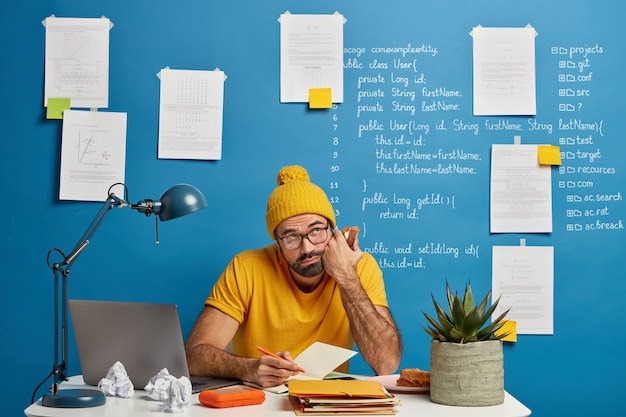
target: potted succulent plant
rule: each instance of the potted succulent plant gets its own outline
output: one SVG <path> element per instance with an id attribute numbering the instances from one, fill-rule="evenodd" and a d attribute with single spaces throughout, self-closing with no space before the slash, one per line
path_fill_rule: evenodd
<path id="1" fill-rule="evenodd" d="M 430 365 L 430 393 L 431 401 L 442 404 L 461 406 L 485 406 L 502 404 L 504 400 L 504 377 L 502 340 L 508 333 L 496 333 L 504 324 L 503 319 L 510 310 L 507 310 L 494 320 L 487 323 L 497 306 L 499 299 L 489 306 L 490 290 L 479 304 L 475 304 L 470 284 L 468 282 L 462 299 L 458 293 L 454 294 L 446 281 L 447 311 L 432 297 L 436 313 L 436 319 L 423 312 L 429 326 L 423 329 L 432 337 Z"/>

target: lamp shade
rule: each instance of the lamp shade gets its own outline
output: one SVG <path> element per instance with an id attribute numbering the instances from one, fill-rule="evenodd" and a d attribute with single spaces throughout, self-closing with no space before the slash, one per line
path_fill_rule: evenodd
<path id="1" fill-rule="evenodd" d="M 163 221 L 174 219 L 197 211 L 207 207 L 207 202 L 203 194 L 194 186 L 187 184 L 177 184 L 167 189 L 161 196 L 159 201 L 154 203 L 154 213 Z"/>

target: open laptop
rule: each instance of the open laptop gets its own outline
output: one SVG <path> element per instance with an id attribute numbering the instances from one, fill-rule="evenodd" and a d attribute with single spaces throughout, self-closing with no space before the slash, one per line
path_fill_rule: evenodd
<path id="1" fill-rule="evenodd" d="M 70 313 L 84 382 L 90 385 L 97 385 L 100 380 L 106 376 L 110 368 L 118 361 L 123 364 L 135 389 L 144 389 L 148 382 L 164 368 L 172 375 L 178 378 L 185 376 L 191 380 L 194 392 L 237 384 L 242 381 L 232 379 L 208 377 L 190 377 L 184 349 L 184 343 L 177 306 L 173 304 L 86 300 L 69 300 Z"/>

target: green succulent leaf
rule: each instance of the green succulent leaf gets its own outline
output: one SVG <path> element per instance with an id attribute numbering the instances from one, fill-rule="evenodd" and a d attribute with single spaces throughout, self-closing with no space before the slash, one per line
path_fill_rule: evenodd
<path id="1" fill-rule="evenodd" d="M 449 309 L 453 304 L 454 297 L 449 285 L 449 284 L 446 280 L 446 292 Z M 434 295 L 433 298 L 434 300 Z M 451 313 L 451 310 L 450 311 Z"/>
<path id="2" fill-rule="evenodd" d="M 426 332 L 432 339 L 446 342 L 465 343 L 486 340 L 496 340 L 504 338 L 509 333 L 494 335 L 506 323 L 502 320 L 508 314 L 509 310 L 502 313 L 488 325 L 487 322 L 491 317 L 496 309 L 500 299 L 496 300 L 489 306 L 491 291 L 488 292 L 478 305 L 475 305 L 475 301 L 469 282 L 467 285 L 461 299 L 458 292 L 453 293 L 446 280 L 446 296 L 448 303 L 448 311 L 436 301 L 435 297 L 431 294 L 432 301 L 437 315 L 434 317 L 424 312 L 424 316 L 428 323 L 428 327 L 423 327 Z"/>
<path id="3" fill-rule="evenodd" d="M 455 327 L 458 329 L 462 328 L 465 318 L 465 311 L 460 297 L 456 294 L 453 300 L 453 304 L 450 306 L 452 319 Z"/>
<path id="4" fill-rule="evenodd" d="M 470 284 L 468 283 L 466 287 L 463 299 L 463 304 L 464 310 L 466 315 L 470 313 L 474 308 L 475 307 L 474 302 L 474 300 Z"/>
<path id="5" fill-rule="evenodd" d="M 429 336 L 434 339 L 438 339 L 439 337 L 438 333 L 433 329 L 429 327 L 426 327 L 422 326 L 422 327 Z"/>
<path id="6" fill-rule="evenodd" d="M 479 313 L 483 316 L 488 305 L 490 296 L 491 295 L 491 291 L 492 290 L 488 291 L 486 295 L 478 306 Z"/>
<path id="7" fill-rule="evenodd" d="M 497 322 L 503 322 L 503 320 L 509 312 L 510 310 L 510 308 L 499 315 L 494 321 Z"/>
<path id="8" fill-rule="evenodd" d="M 501 339 L 503 336 L 498 337 L 493 334 L 504 326 L 505 322 L 503 319 L 508 314 L 509 310 L 505 310 L 502 314 L 492 321 L 489 325 L 482 329 L 478 334 L 479 340 L 487 340 L 491 338 L 496 339 Z"/>
<path id="9" fill-rule="evenodd" d="M 453 328 L 450 332 L 449 334 L 449 338 L 445 341 L 450 341 L 459 343 L 463 343 L 464 338 L 462 334 L 456 329 Z"/>
<path id="10" fill-rule="evenodd" d="M 495 339 L 499 338 L 494 333 L 502 327 L 504 323 L 499 323 L 494 321 L 489 325 L 482 329 L 477 333 L 477 339 L 479 340 L 483 340 Z"/>
<path id="11" fill-rule="evenodd" d="M 446 331 L 446 330 L 442 325 L 429 315 L 425 313 L 424 314 L 424 315 L 427 320 L 434 330 L 439 332 Z"/>
<path id="12" fill-rule="evenodd" d="M 452 327 L 453 329 L 454 325 L 453 321 L 443 308 L 435 301 L 434 296 L 432 297 L 433 301 L 439 322 L 443 328 L 444 327 L 448 332 Z"/>
<path id="13" fill-rule="evenodd" d="M 483 317 L 480 316 L 477 309 L 473 308 L 470 312 L 465 318 L 462 326 L 461 331 L 465 338 L 468 339 L 476 335 L 476 334 L 484 322 Z"/>

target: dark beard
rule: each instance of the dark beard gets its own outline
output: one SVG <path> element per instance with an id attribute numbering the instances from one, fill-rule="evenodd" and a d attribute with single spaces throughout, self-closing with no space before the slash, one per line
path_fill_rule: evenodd
<path id="1" fill-rule="evenodd" d="M 296 273 L 304 277 L 308 278 L 317 276 L 322 273 L 324 269 L 323 264 L 321 260 L 319 262 L 305 266 L 301 266 L 301 262 L 309 258 L 322 255 L 323 251 L 321 252 L 313 252 L 301 256 L 292 264 L 290 266 Z"/>

